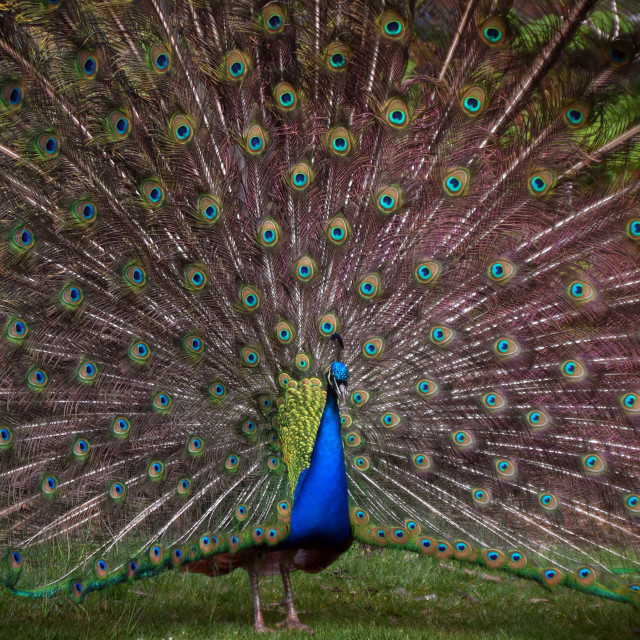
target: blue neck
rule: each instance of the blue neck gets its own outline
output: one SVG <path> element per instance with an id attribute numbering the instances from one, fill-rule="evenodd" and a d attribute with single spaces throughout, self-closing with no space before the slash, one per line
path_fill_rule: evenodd
<path id="1" fill-rule="evenodd" d="M 347 482 L 341 432 L 341 425 L 337 397 L 333 389 L 329 388 L 327 392 L 327 399 L 314 445 L 309 468 L 304 470 L 300 476 L 295 493 L 291 519 L 291 534 L 286 543 L 303 548 L 324 548 L 344 544 L 350 534 Z"/>

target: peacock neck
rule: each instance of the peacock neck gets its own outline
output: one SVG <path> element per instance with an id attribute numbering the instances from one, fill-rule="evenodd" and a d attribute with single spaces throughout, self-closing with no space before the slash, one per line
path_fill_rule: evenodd
<path id="1" fill-rule="evenodd" d="M 334 547 L 345 543 L 350 537 L 347 482 L 341 432 L 341 426 L 338 399 L 331 386 L 327 392 L 327 397 L 313 449 L 309 467 L 302 472 L 297 485 L 294 498 L 291 521 L 291 532 L 288 542 L 302 548 L 319 548 Z"/>

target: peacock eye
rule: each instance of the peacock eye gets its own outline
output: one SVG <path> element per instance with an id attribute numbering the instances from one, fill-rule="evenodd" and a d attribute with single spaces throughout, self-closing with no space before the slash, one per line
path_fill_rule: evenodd
<path id="1" fill-rule="evenodd" d="M 318 330 L 323 337 L 329 337 L 335 333 L 340 331 L 340 323 L 338 318 L 335 312 L 331 312 L 322 316 L 318 321 L 317 326 Z"/>
<path id="2" fill-rule="evenodd" d="M 579 567 L 575 572 L 575 576 L 578 582 L 584 585 L 589 585 L 594 583 L 597 577 L 595 572 L 592 568 L 588 567 Z"/>
<path id="3" fill-rule="evenodd" d="M 472 489 L 472 498 L 475 503 L 482 505 L 489 503 L 491 499 L 491 495 L 487 490 L 479 488 L 474 488 L 476 489 Z"/>
<path id="4" fill-rule="evenodd" d="M 347 240 L 351 234 L 351 230 L 348 222 L 344 216 L 338 215 L 329 221 L 327 228 L 327 236 L 331 243 L 336 246 L 342 246 Z"/>
<path id="5" fill-rule="evenodd" d="M 297 105 L 298 100 L 296 92 L 292 85 L 287 82 L 281 82 L 276 85 L 274 93 L 275 103 L 279 110 L 287 112 L 293 110 Z"/>
<path id="6" fill-rule="evenodd" d="M 148 361 L 151 355 L 151 351 L 149 346 L 145 341 L 139 340 L 133 343 L 129 348 L 128 352 L 129 358 L 135 362 L 140 364 L 144 363 Z"/>
<path id="7" fill-rule="evenodd" d="M 435 326 L 430 330 L 429 334 L 429 338 L 431 342 L 439 346 L 445 345 L 451 341 L 454 335 L 453 331 L 447 327 L 443 326 Z"/>
<path id="8" fill-rule="evenodd" d="M 18 82 L 8 82 L 2 86 L 0 92 L 0 96 L 3 106 L 12 110 L 17 108 L 22 104 L 23 94 L 22 88 Z"/>
<path id="9" fill-rule="evenodd" d="M 74 442 L 72 449 L 73 457 L 77 460 L 83 461 L 88 457 L 91 447 L 89 441 L 84 438 L 77 438 Z"/>
<path id="10" fill-rule="evenodd" d="M 46 386 L 48 382 L 48 375 L 41 369 L 37 367 L 31 367 L 27 373 L 26 380 L 28 386 L 34 391 L 39 391 L 43 390 Z"/>
<path id="11" fill-rule="evenodd" d="M 60 148 L 58 137 L 55 134 L 46 132 L 42 134 L 37 138 L 36 145 L 39 152 L 45 157 L 52 158 L 58 155 Z"/>
<path id="12" fill-rule="evenodd" d="M 381 21 L 382 32 L 386 37 L 394 40 L 401 39 L 404 35 L 406 27 L 405 21 L 397 11 L 391 10 L 387 10 L 382 14 Z"/>
<path id="13" fill-rule="evenodd" d="M 19 225 L 13 229 L 10 236 L 12 247 L 21 253 L 25 253 L 34 246 L 35 238 L 33 233 L 29 227 L 25 225 Z"/>
<path id="14" fill-rule="evenodd" d="M 164 414 L 168 413 L 171 408 L 173 402 L 172 397 L 168 394 L 161 391 L 157 391 L 154 395 L 152 399 L 152 409 L 156 412 L 164 415 Z"/>
<path id="15" fill-rule="evenodd" d="M 495 461 L 495 468 L 498 475 L 504 478 L 513 478 L 516 474 L 516 467 L 514 462 L 509 459 L 503 458 Z"/>
<path id="16" fill-rule="evenodd" d="M 361 297 L 368 300 L 372 299 L 381 294 L 382 290 L 380 276 L 376 273 L 372 273 L 363 278 L 358 285 L 358 292 Z"/>
<path id="17" fill-rule="evenodd" d="M 341 156 L 345 156 L 350 152 L 352 145 L 350 133 L 344 126 L 338 126 L 328 132 L 328 145 L 331 151 L 336 155 Z"/>
<path id="18" fill-rule="evenodd" d="M 9 449 L 12 443 L 13 439 L 13 432 L 10 428 L 6 426 L 2 426 L 0 429 L 0 452 L 5 451 Z"/>
<path id="19" fill-rule="evenodd" d="M 584 379 L 586 377 L 587 373 L 586 367 L 577 359 L 569 359 L 560 364 L 560 368 L 562 375 L 566 380 L 574 382 Z"/>
<path id="20" fill-rule="evenodd" d="M 487 409 L 491 411 L 497 411 L 506 407 L 507 403 L 503 395 L 496 391 L 493 391 L 486 393 L 482 396 L 481 401 L 482 405 Z"/>
<path id="21" fill-rule="evenodd" d="M 514 264 L 506 260 L 499 260 L 489 265 L 487 272 L 490 279 L 499 284 L 505 284 L 515 275 L 516 271 Z"/>
<path id="22" fill-rule="evenodd" d="M 640 513 L 640 495 L 633 493 L 629 493 L 624 496 L 624 504 L 628 511 L 635 515 Z"/>
<path id="23" fill-rule="evenodd" d="M 96 379 L 98 372 L 98 368 L 95 362 L 85 360 L 81 363 L 76 371 L 76 376 L 78 380 L 84 383 L 90 384 Z"/>
<path id="24" fill-rule="evenodd" d="M 281 388 L 286 389 L 288 384 L 291 380 L 291 376 L 288 372 L 283 372 L 279 374 L 277 379 L 278 383 Z"/>
<path id="25" fill-rule="evenodd" d="M 123 140 L 129 136 L 131 132 L 131 121 L 127 114 L 126 114 L 121 111 L 112 111 L 107 119 L 108 128 L 114 139 Z"/>
<path id="26" fill-rule="evenodd" d="M 294 364 L 300 371 L 305 372 L 309 370 L 311 366 L 311 360 L 309 355 L 305 353 L 298 353 L 295 358 Z"/>
<path id="27" fill-rule="evenodd" d="M 381 416 L 380 421 L 385 428 L 392 429 L 399 425 L 402 419 L 395 413 L 391 412 L 387 412 Z"/>
<path id="28" fill-rule="evenodd" d="M 620 69 L 623 68 L 629 64 L 633 57 L 633 47 L 631 43 L 622 39 L 617 39 L 608 44 L 605 50 L 605 54 L 612 67 L 616 69 Z"/>
<path id="29" fill-rule="evenodd" d="M 197 457 L 201 456 L 204 452 L 204 443 L 203 439 L 198 436 L 192 436 L 187 443 L 187 453 L 192 457 Z"/>
<path id="30" fill-rule="evenodd" d="M 599 455 L 594 453 L 589 453 L 581 456 L 581 463 L 584 470 L 585 471 L 590 474 L 600 474 L 606 471 L 606 463 L 603 458 Z"/>
<path id="31" fill-rule="evenodd" d="M 302 256 L 294 263 L 294 273 L 296 277 L 300 282 L 305 283 L 309 282 L 318 275 L 318 270 L 314 260 L 308 256 Z"/>
<path id="32" fill-rule="evenodd" d="M 20 343 L 27 337 L 29 330 L 29 326 L 22 318 L 12 317 L 6 326 L 5 333 L 5 337 L 9 340 L 15 343 Z"/>
<path id="33" fill-rule="evenodd" d="M 182 114 L 177 114 L 172 117 L 170 127 L 175 141 L 181 144 L 187 143 L 188 141 L 192 139 L 194 132 L 193 126 L 187 117 Z"/>
<path id="34" fill-rule="evenodd" d="M 481 37 L 486 44 L 493 48 L 502 46 L 504 44 L 507 25 L 505 21 L 500 17 L 496 17 L 488 18 L 479 28 L 479 30 Z"/>
<path id="35" fill-rule="evenodd" d="M 96 77 L 98 69 L 98 63 L 96 57 L 87 51 L 81 51 L 76 58 L 77 67 L 80 71 L 83 77 L 88 79 L 92 79 Z"/>
<path id="36" fill-rule="evenodd" d="M 624 393 L 620 398 L 620 402 L 624 410 L 629 413 L 636 413 L 640 412 L 640 395 L 632 392 Z"/>
<path id="37" fill-rule="evenodd" d="M 242 79 L 246 74 L 248 70 L 248 63 L 243 53 L 237 50 L 233 50 L 228 53 L 225 66 L 228 79 L 236 82 Z"/>
<path id="38" fill-rule="evenodd" d="M 418 264 L 414 272 L 415 280 L 420 284 L 431 284 L 436 280 L 440 273 L 441 268 L 438 262 L 430 260 L 426 260 Z"/>
<path id="39" fill-rule="evenodd" d="M 409 112 L 405 103 L 399 99 L 394 99 L 387 103 L 387 104 L 383 110 L 383 116 L 388 124 L 390 124 L 393 128 L 400 129 L 404 128 L 409 122 Z"/>
<path id="40" fill-rule="evenodd" d="M 184 267 L 185 284 L 188 290 L 193 291 L 199 291 L 204 288 L 207 282 L 207 275 L 203 267 L 197 264 L 189 264 Z"/>
<path id="41" fill-rule="evenodd" d="M 626 232 L 628 236 L 633 240 L 640 240 L 640 219 L 631 219 L 628 223 L 626 228 Z"/>
<path id="42" fill-rule="evenodd" d="M 245 135 L 245 148 L 250 155 L 256 156 L 261 154 L 265 149 L 267 138 L 266 133 L 262 127 L 258 124 L 254 124 L 250 126 Z"/>
<path id="43" fill-rule="evenodd" d="M 130 430 L 130 422 L 125 418 L 121 416 L 117 416 L 112 420 L 111 427 L 111 432 L 112 436 L 120 439 L 124 439 L 128 437 Z"/>
<path id="44" fill-rule="evenodd" d="M 350 397 L 351 403 L 357 407 L 360 407 L 367 403 L 370 397 L 370 393 L 364 390 L 358 389 L 352 392 Z"/>
<path id="45" fill-rule="evenodd" d="M 272 247 L 276 245 L 280 238 L 280 230 L 278 225 L 272 219 L 268 219 L 263 222 L 258 231 L 259 242 L 265 247 Z"/>
<path id="46" fill-rule="evenodd" d="M 543 429 L 549 426 L 551 422 L 549 415 L 544 411 L 539 409 L 535 409 L 526 413 L 526 419 L 528 424 L 534 431 L 538 431 Z"/>
<path id="47" fill-rule="evenodd" d="M 486 95 L 484 90 L 480 87 L 471 87 L 466 90 L 462 96 L 460 103 L 465 114 L 471 117 L 476 117 L 482 113 L 486 107 Z"/>
<path id="48" fill-rule="evenodd" d="M 464 194 L 470 178 L 469 170 L 462 168 L 458 168 L 449 172 L 445 177 L 443 181 L 443 187 L 446 194 L 455 197 Z"/>
<path id="49" fill-rule="evenodd" d="M 75 309 L 81 304 L 84 299 L 84 295 L 82 289 L 78 286 L 74 284 L 67 284 L 62 290 L 59 297 L 62 306 L 68 309 Z"/>
<path id="50" fill-rule="evenodd" d="M 141 289 L 147 282 L 147 277 L 144 269 L 134 264 L 128 264 L 123 269 L 122 275 L 126 283 L 133 289 Z"/>
<path id="51" fill-rule="evenodd" d="M 115 502 L 119 502 L 123 500 L 126 494 L 126 487 L 124 483 L 119 481 L 115 481 L 110 484 L 108 493 L 110 498 Z"/>
<path id="52" fill-rule="evenodd" d="M 255 367 L 259 364 L 260 360 L 260 353 L 256 347 L 249 346 L 241 347 L 240 353 L 242 361 L 245 366 L 251 367 Z"/>
<path id="53" fill-rule="evenodd" d="M 172 59 L 169 50 L 164 46 L 160 44 L 156 44 L 149 50 L 149 58 L 152 69 L 157 73 L 162 74 L 167 73 L 171 67 Z"/>
<path id="54" fill-rule="evenodd" d="M 325 59 L 329 70 L 334 71 L 341 71 L 345 68 L 349 58 L 349 49 L 339 41 L 334 41 L 328 46 Z"/>
<path id="55" fill-rule="evenodd" d="M 354 449 L 361 445 L 362 441 L 361 437 L 358 433 L 354 432 L 349 432 L 351 433 L 346 434 L 345 439 L 347 446 Z"/>
<path id="56" fill-rule="evenodd" d="M 384 348 L 384 339 L 377 337 L 366 340 L 362 348 L 362 354 L 367 358 L 377 358 L 381 356 L 383 352 Z"/>
<path id="57" fill-rule="evenodd" d="M 438 392 L 439 387 L 436 383 L 428 379 L 420 379 L 416 385 L 416 390 L 421 396 L 425 398 L 430 397 L 434 395 Z"/>
<path id="58" fill-rule="evenodd" d="M 164 476 L 165 466 L 163 462 L 156 460 L 152 460 L 149 464 L 147 468 L 147 476 L 150 480 L 155 481 L 162 480 Z"/>
<path id="59" fill-rule="evenodd" d="M 576 302 L 582 303 L 591 301 L 595 298 L 596 292 L 595 288 L 583 281 L 573 281 L 567 289 L 568 296 Z"/>
<path id="60" fill-rule="evenodd" d="M 201 356 L 204 352 L 204 343 L 202 339 L 199 335 L 193 334 L 188 334 L 183 338 L 181 342 L 183 347 L 187 353 L 193 356 Z"/>
<path id="61" fill-rule="evenodd" d="M 295 335 L 295 330 L 293 326 L 286 321 L 282 320 L 277 323 L 276 329 L 276 336 L 278 340 L 281 344 L 289 344 L 293 339 Z"/>
<path id="62" fill-rule="evenodd" d="M 506 337 L 498 339 L 494 344 L 493 347 L 494 352 L 501 358 L 507 358 L 514 355 L 518 353 L 520 349 L 518 343 Z"/>
<path id="63" fill-rule="evenodd" d="M 163 188 L 156 180 L 149 179 L 144 181 L 141 186 L 141 188 L 146 204 L 151 207 L 154 208 L 160 207 L 163 203 L 165 195 Z"/>
<path id="64" fill-rule="evenodd" d="M 265 5 L 262 11 L 262 22 L 267 31 L 271 33 L 279 33 L 283 30 L 285 17 L 282 9 L 278 3 L 270 2 Z"/>
<path id="65" fill-rule="evenodd" d="M 385 188 L 378 193 L 377 200 L 377 204 L 379 209 L 382 213 L 387 214 L 394 212 L 400 205 L 401 199 L 401 191 L 396 185 L 392 185 Z"/>
<path id="66" fill-rule="evenodd" d="M 240 291 L 240 299 L 245 310 L 249 312 L 254 312 L 259 309 L 261 301 L 261 296 L 258 290 L 254 286 L 248 285 L 243 285 Z"/>
<path id="67" fill-rule="evenodd" d="M 209 397 L 214 400 L 218 401 L 224 398 L 228 393 L 226 385 L 222 381 L 216 380 L 209 385 L 208 390 Z"/>
<path id="68" fill-rule="evenodd" d="M 451 438 L 453 443 L 456 447 L 464 449 L 467 448 L 471 448 L 475 444 L 475 440 L 472 434 L 465 430 L 458 430 L 451 433 Z"/>
<path id="69" fill-rule="evenodd" d="M 528 184 L 529 192 L 535 197 L 546 195 L 554 185 L 555 178 L 553 173 L 547 170 L 541 170 L 536 172 L 531 176 L 529 177 Z"/>
<path id="70" fill-rule="evenodd" d="M 280 465 L 280 462 L 278 458 L 274 456 L 270 456 L 267 461 L 267 465 L 268 469 L 273 471 L 279 469 Z"/>
<path id="71" fill-rule="evenodd" d="M 52 496 L 56 491 L 59 485 L 59 481 L 56 476 L 48 475 L 50 476 L 45 476 L 41 483 L 41 488 L 43 493 L 48 496 Z"/>
<path id="72" fill-rule="evenodd" d="M 313 173 L 309 165 L 305 162 L 300 162 L 291 169 L 288 180 L 291 187 L 296 191 L 301 192 L 307 190 L 313 179 Z"/>
<path id="73" fill-rule="evenodd" d="M 368 458 L 364 456 L 357 456 L 353 458 L 353 463 L 356 468 L 361 471 L 367 471 L 370 467 L 370 462 Z"/>
<path id="74" fill-rule="evenodd" d="M 544 510 L 549 511 L 553 511 L 557 509 L 559 505 L 557 498 L 553 494 L 544 492 L 538 495 L 538 501 L 540 505 Z"/>

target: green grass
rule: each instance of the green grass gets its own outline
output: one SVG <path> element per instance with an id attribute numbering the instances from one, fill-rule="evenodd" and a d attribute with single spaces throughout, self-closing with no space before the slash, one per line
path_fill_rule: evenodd
<path id="1" fill-rule="evenodd" d="M 640 615 L 633 607 L 587 596 L 562 588 L 551 592 L 538 585 L 496 573 L 444 565 L 416 555 L 400 552 L 372 552 L 356 547 L 319 575 L 293 574 L 294 592 L 301 620 L 316 630 L 314 638 L 331 640 L 442 639 L 475 640 L 488 638 L 504 640 L 601 639 L 621 640 L 640 637 Z M 221 640 L 229 638 L 253 638 L 251 603 L 247 574 L 241 570 L 213 580 L 201 575 L 172 571 L 152 579 L 121 585 L 107 591 L 90 594 L 81 606 L 67 600 L 27 601 L 0 590 L 0 640 L 116 639 L 121 640 Z M 261 591 L 266 623 L 271 626 L 283 618 L 281 580 L 277 577 L 261 578 Z M 306 637 L 302 632 L 284 632 L 287 638 Z"/>

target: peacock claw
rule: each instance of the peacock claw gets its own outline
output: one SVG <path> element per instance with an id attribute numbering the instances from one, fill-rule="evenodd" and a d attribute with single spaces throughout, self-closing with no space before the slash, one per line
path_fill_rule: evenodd
<path id="1" fill-rule="evenodd" d="M 299 620 L 295 619 L 291 619 L 287 618 L 281 622 L 277 623 L 275 627 L 291 630 L 303 631 L 312 634 L 314 633 L 314 629 L 306 625 L 302 624 Z"/>

